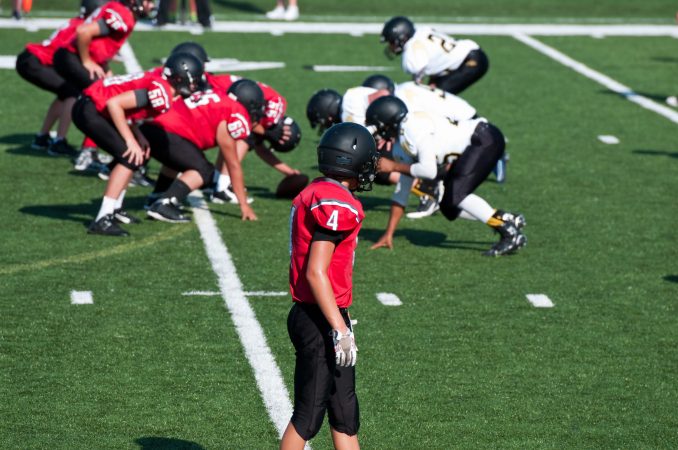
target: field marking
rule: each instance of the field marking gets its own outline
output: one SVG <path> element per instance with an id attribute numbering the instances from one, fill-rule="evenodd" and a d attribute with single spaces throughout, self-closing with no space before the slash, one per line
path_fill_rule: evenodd
<path id="1" fill-rule="evenodd" d="M 70 293 L 71 304 L 78 305 L 93 304 L 93 297 L 91 291 L 78 291 L 72 290 Z"/>
<path id="2" fill-rule="evenodd" d="M 384 71 L 390 71 L 394 68 L 387 66 L 374 66 L 354 65 L 356 66 L 348 65 L 312 65 L 310 66 L 304 66 L 305 69 L 310 70 L 317 72 L 361 72 Z"/>
<path id="3" fill-rule="evenodd" d="M 567 67 L 602 85 L 608 89 L 619 94 L 626 99 L 660 115 L 670 120 L 675 123 L 678 123 L 678 112 L 636 93 L 632 89 L 568 56 L 561 52 L 525 34 L 517 33 L 513 37 L 517 40 L 562 64 Z"/>
<path id="4" fill-rule="evenodd" d="M 136 57 L 133 51 L 131 46 L 127 40 L 120 49 L 119 54 L 122 60 L 124 66 L 127 73 L 135 73 L 142 72 L 143 69 Z"/>
<path id="5" fill-rule="evenodd" d="M 290 294 L 286 291 L 244 291 L 244 295 L 248 297 L 275 297 L 286 296 Z M 221 292 L 217 291 L 188 291 L 182 293 L 182 296 L 217 296 L 221 295 Z"/>
<path id="6" fill-rule="evenodd" d="M 678 30 L 675 25 L 611 24 L 604 25 L 588 24 L 529 24 L 441 23 L 421 21 L 421 25 L 431 26 L 442 32 L 457 35 L 495 35 L 512 36 L 518 34 L 548 36 L 665 36 L 678 37 Z M 242 33 L 264 33 L 278 35 L 289 33 L 355 35 L 367 34 L 380 35 L 384 22 L 372 22 L 358 23 L 349 21 L 345 22 L 316 22 L 220 21 L 213 25 L 211 32 Z M 41 29 L 56 29 L 68 20 L 63 18 L 38 18 L 19 21 L 13 19 L 5 18 L 0 20 L 0 29 L 23 29 L 33 31 Z M 148 32 L 182 32 L 195 33 L 197 27 L 171 24 L 158 28 L 146 23 L 138 23 L 134 30 Z"/>
<path id="7" fill-rule="evenodd" d="M 386 293 L 382 292 L 376 294 L 376 297 L 379 302 L 386 306 L 401 306 L 402 303 L 398 296 L 392 293 Z"/>
<path id="8" fill-rule="evenodd" d="M 527 299 L 534 307 L 541 308 L 551 308 L 555 306 L 549 297 L 544 294 L 526 294 Z"/>
<path id="9" fill-rule="evenodd" d="M 245 294 L 235 266 L 213 218 L 201 193 L 193 192 L 188 199 L 193 209 L 193 216 L 201 235 L 208 258 L 217 277 L 222 297 L 229 312 L 248 360 L 253 370 L 256 382 L 270 418 L 281 437 L 291 417 L 293 408 L 281 372 L 267 343 L 265 335 Z"/>
<path id="10" fill-rule="evenodd" d="M 620 142 L 620 141 L 616 136 L 610 135 L 599 135 L 598 138 L 601 142 L 607 144 L 612 145 L 621 143 Z"/>
<path id="11" fill-rule="evenodd" d="M 8 55 L 6 56 L 0 56 L 0 69 L 14 69 L 16 65 L 16 56 Z"/>

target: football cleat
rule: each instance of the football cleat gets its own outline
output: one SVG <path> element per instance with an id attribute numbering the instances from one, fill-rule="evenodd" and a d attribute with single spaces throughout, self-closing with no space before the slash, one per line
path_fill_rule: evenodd
<path id="1" fill-rule="evenodd" d="M 266 17 L 269 19 L 276 20 L 285 18 L 285 8 L 282 6 L 277 6 L 274 9 L 266 13 Z"/>
<path id="2" fill-rule="evenodd" d="M 504 183 L 506 179 L 507 161 L 508 163 L 509 158 L 507 153 L 504 153 L 501 158 L 497 162 L 495 167 L 493 170 L 497 183 Z"/>
<path id="3" fill-rule="evenodd" d="M 140 219 L 136 217 L 131 215 L 126 211 L 121 208 L 114 210 L 113 216 L 116 222 L 124 224 L 137 224 L 142 223 Z"/>
<path id="4" fill-rule="evenodd" d="M 94 234 L 110 236 L 129 236 L 129 233 L 123 229 L 117 224 L 113 214 L 109 214 L 98 219 L 100 220 L 92 221 L 87 230 L 88 234 Z"/>
<path id="5" fill-rule="evenodd" d="M 284 20 L 289 21 L 293 21 L 298 19 L 299 17 L 299 11 L 298 6 L 288 6 L 288 7 L 284 14 Z"/>
<path id="6" fill-rule="evenodd" d="M 501 235 L 499 242 L 482 254 L 485 256 L 499 256 L 513 253 L 527 244 L 527 237 L 512 223 L 507 221 L 502 225 L 494 229 Z"/>
<path id="7" fill-rule="evenodd" d="M 524 215 L 516 213 L 506 212 L 501 210 L 497 210 L 493 216 L 500 219 L 504 222 L 509 222 L 513 224 L 520 231 L 526 224 L 526 220 Z"/>
<path id="8" fill-rule="evenodd" d="M 78 156 L 74 160 L 74 169 L 77 171 L 84 171 L 90 168 L 90 167 L 94 161 L 95 153 L 96 149 L 90 148 L 82 148 Z"/>
<path id="9" fill-rule="evenodd" d="M 228 186 L 225 190 L 221 191 L 213 191 L 209 196 L 210 201 L 217 204 L 224 204 L 228 203 L 233 204 L 239 204 L 238 200 L 235 194 L 232 190 L 232 186 Z M 247 203 L 249 204 L 253 203 L 254 199 L 248 196 L 247 199 Z"/>
<path id="10" fill-rule="evenodd" d="M 31 148 L 37 150 L 47 150 L 52 142 L 51 136 L 48 133 L 44 134 L 36 134 L 31 145 Z"/>
<path id="11" fill-rule="evenodd" d="M 147 211 L 148 216 L 156 220 L 172 223 L 189 223 L 191 219 L 184 215 L 179 207 L 176 198 L 161 198 L 152 204 Z"/>
<path id="12" fill-rule="evenodd" d="M 674 108 L 678 107 L 678 97 L 674 96 L 668 96 L 665 101 L 668 105 L 674 107 Z"/>
<path id="13" fill-rule="evenodd" d="M 138 186 L 147 187 L 155 185 L 155 180 L 147 176 L 146 172 L 146 168 L 147 167 L 143 166 L 135 171 L 130 182 L 129 186 Z"/>
<path id="14" fill-rule="evenodd" d="M 48 148 L 47 153 L 51 156 L 77 156 L 77 151 L 71 146 L 70 146 L 65 138 L 52 141 Z"/>
<path id="15" fill-rule="evenodd" d="M 435 197 L 427 195 L 422 195 L 419 200 L 419 204 L 416 211 L 414 212 L 407 213 L 406 216 L 411 219 L 418 219 L 430 216 L 439 210 L 439 204 Z"/>

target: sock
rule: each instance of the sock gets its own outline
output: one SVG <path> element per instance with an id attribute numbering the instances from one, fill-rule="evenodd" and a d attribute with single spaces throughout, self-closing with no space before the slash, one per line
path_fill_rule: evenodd
<path id="1" fill-rule="evenodd" d="M 122 206 L 126 192 L 126 190 L 123 190 L 120 195 L 116 200 L 115 209 L 121 209 L 122 207 Z"/>
<path id="2" fill-rule="evenodd" d="M 458 217 L 463 219 L 468 220 L 474 221 L 478 220 L 478 219 L 467 212 L 463 210 L 462 209 Z"/>
<path id="3" fill-rule="evenodd" d="M 169 187 L 163 196 L 163 198 L 177 198 L 178 202 L 182 202 L 188 195 L 191 191 L 191 188 L 180 179 L 175 179 L 173 183 Z"/>
<path id="4" fill-rule="evenodd" d="M 153 192 L 154 193 L 161 193 L 166 191 L 171 185 L 174 181 L 176 179 L 165 175 L 161 172 L 158 176 Z"/>
<path id="5" fill-rule="evenodd" d="M 96 217 L 95 221 L 99 220 L 105 216 L 113 213 L 115 209 L 116 199 L 109 197 L 104 196 L 98 215 Z"/>
<path id="6" fill-rule="evenodd" d="M 217 191 L 224 191 L 229 187 L 231 183 L 231 179 L 229 175 L 220 174 L 220 175 L 217 181 Z"/>
<path id="7" fill-rule="evenodd" d="M 474 194 L 468 194 L 458 205 L 458 207 L 481 222 L 486 223 L 491 219 L 495 211 L 484 199 Z"/>

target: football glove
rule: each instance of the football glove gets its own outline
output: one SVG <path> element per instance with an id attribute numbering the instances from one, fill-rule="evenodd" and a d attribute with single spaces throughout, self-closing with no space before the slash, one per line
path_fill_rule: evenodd
<path id="1" fill-rule="evenodd" d="M 355 366 L 357 358 L 357 352 L 358 350 L 356 346 L 353 332 L 349 329 L 345 334 L 337 330 L 332 330 L 332 335 L 334 347 L 336 365 L 342 367 L 348 367 Z"/>

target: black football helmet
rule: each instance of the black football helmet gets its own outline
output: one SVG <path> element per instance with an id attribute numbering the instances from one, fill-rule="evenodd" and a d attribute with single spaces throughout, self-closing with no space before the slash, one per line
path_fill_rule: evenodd
<path id="1" fill-rule="evenodd" d="M 186 41 L 179 44 L 172 49 L 171 54 L 176 53 L 186 53 L 191 54 L 195 56 L 204 64 L 210 60 L 204 48 L 198 43 L 190 41 Z"/>
<path id="2" fill-rule="evenodd" d="M 295 149 L 301 141 L 301 130 L 299 126 L 293 118 L 286 116 L 277 124 L 265 131 L 264 136 L 270 142 L 271 148 L 278 152 L 289 152 Z M 284 128 L 285 126 L 289 127 L 290 133 L 289 139 L 281 143 L 280 141 L 284 133 Z"/>
<path id="3" fill-rule="evenodd" d="M 383 96 L 372 102 L 367 109 L 366 114 L 366 124 L 369 126 L 375 126 L 377 134 L 384 139 L 390 139 L 397 138 L 399 132 L 400 124 L 406 116 L 408 111 L 404 102 L 395 96 Z"/>
<path id="4" fill-rule="evenodd" d="M 155 8 L 152 10 L 147 10 L 145 4 L 144 4 L 146 0 L 125 0 L 123 3 L 127 5 L 128 7 L 134 14 L 138 18 L 144 18 L 155 15 Z"/>
<path id="5" fill-rule="evenodd" d="M 307 105 L 307 117 L 312 128 L 319 127 L 319 133 L 321 133 L 326 129 L 333 125 L 341 122 L 341 110 L 342 96 L 337 92 L 331 89 L 322 89 L 313 94 Z"/>
<path id="6" fill-rule="evenodd" d="M 80 10 L 80 17 L 87 17 L 98 8 L 102 6 L 106 3 L 106 0 L 82 0 Z"/>
<path id="7" fill-rule="evenodd" d="M 163 76 L 176 90 L 183 98 L 187 98 L 204 84 L 204 70 L 203 65 L 199 59 L 193 55 L 186 53 L 174 53 L 169 56 L 164 65 L 163 72 Z"/>
<path id="8" fill-rule="evenodd" d="M 388 77 L 384 75 L 379 74 L 371 75 L 364 80 L 362 84 L 363 87 L 370 87 L 377 90 L 387 90 L 391 94 L 393 94 L 395 90 L 395 85 L 393 81 Z"/>
<path id="9" fill-rule="evenodd" d="M 322 136 L 317 149 L 319 170 L 326 176 L 348 179 L 354 178 L 358 180 L 358 191 L 368 191 L 372 189 L 372 185 L 376 175 L 378 156 L 375 140 L 367 129 L 361 125 L 354 123 L 347 122 L 334 125 L 327 130 Z"/>
<path id="10" fill-rule="evenodd" d="M 265 110 L 265 102 L 263 92 L 256 82 L 248 79 L 240 79 L 232 84 L 226 92 L 245 107 L 249 114 L 253 125 L 255 125 L 263 118 Z"/>
<path id="11" fill-rule="evenodd" d="M 415 31 L 414 25 L 407 17 L 397 16 L 388 20 L 384 25 L 381 35 L 381 43 L 387 42 L 391 45 L 386 49 L 387 55 L 398 54 L 402 53 L 404 44 L 414 35 Z"/>

